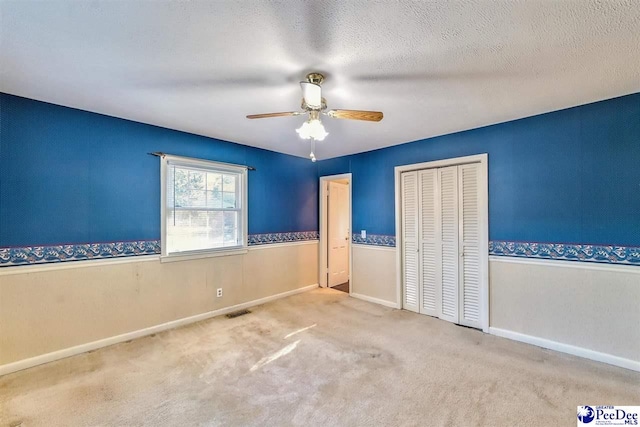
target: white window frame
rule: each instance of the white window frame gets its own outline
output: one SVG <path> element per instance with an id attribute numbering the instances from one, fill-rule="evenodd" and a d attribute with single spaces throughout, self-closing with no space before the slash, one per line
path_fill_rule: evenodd
<path id="1" fill-rule="evenodd" d="M 166 262 L 221 256 L 235 255 L 247 253 L 248 241 L 248 175 L 246 166 L 235 165 L 207 160 L 178 156 L 164 154 L 161 158 L 161 252 L 160 260 Z M 166 207 L 167 195 L 167 171 L 169 162 L 187 167 L 191 167 L 205 169 L 211 169 L 217 172 L 230 172 L 240 175 L 241 207 L 241 226 L 242 245 L 236 246 L 187 251 L 172 254 L 168 253 L 167 242 L 167 211 Z"/>

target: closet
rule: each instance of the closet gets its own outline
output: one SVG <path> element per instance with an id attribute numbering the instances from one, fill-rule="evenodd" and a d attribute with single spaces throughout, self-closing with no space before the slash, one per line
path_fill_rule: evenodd
<path id="1" fill-rule="evenodd" d="M 486 194 L 486 188 L 482 189 L 481 163 L 472 163 L 459 165 L 401 172 L 401 234 L 403 297 L 403 308 L 443 319 L 454 323 L 482 329 L 483 325 L 483 264 L 487 262 L 482 252 L 483 238 L 482 210 L 487 204 L 482 202 Z"/>

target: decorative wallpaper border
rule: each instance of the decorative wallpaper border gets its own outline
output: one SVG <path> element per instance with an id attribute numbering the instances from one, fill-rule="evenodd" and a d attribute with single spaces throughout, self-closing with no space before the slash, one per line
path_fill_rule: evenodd
<path id="1" fill-rule="evenodd" d="M 640 265 L 640 247 L 634 247 L 616 246 L 549 243 L 523 242 L 499 241 L 489 241 L 489 255 L 498 256 L 518 257 L 572 261 L 606 263 L 611 264 Z"/>
<path id="2" fill-rule="evenodd" d="M 80 244 L 0 248 L 0 267 L 110 258 L 160 254 L 161 248 L 159 239 L 138 241 Z M 498 256 L 530 258 L 629 265 L 640 265 L 640 247 L 631 247 L 619 246 L 524 242 L 498 241 L 489 241 L 489 255 Z M 249 235 L 249 246 L 316 240 L 320 237 L 316 230 L 304 232 L 270 233 Z M 366 239 L 362 239 L 359 233 L 353 233 L 352 238 L 353 243 L 377 246 L 396 247 L 395 236 L 369 234 Z"/>
<path id="3" fill-rule="evenodd" d="M 529 258 L 558 260 L 633 265 L 640 265 L 640 247 L 629 247 L 614 245 L 593 245 L 571 244 L 503 241 L 489 241 L 489 255 L 496 256 L 518 257 Z M 352 238 L 353 243 L 378 246 L 396 247 L 395 236 L 383 235 L 367 235 L 366 239 L 362 238 L 359 233 L 353 233 Z"/>
<path id="4" fill-rule="evenodd" d="M 367 234 L 367 238 L 363 239 L 360 233 L 352 233 L 352 242 L 358 244 L 362 244 L 375 246 L 396 247 L 396 239 L 395 235 L 381 235 Z"/>
<path id="5" fill-rule="evenodd" d="M 248 242 L 249 246 L 293 242 L 313 240 L 319 240 L 319 231 L 305 231 L 303 232 L 268 233 L 262 234 L 250 234 L 248 237 Z"/>
<path id="6" fill-rule="evenodd" d="M 141 241 L 118 242 L 39 246 L 20 247 L 10 248 L 0 248 L 0 267 L 72 261 L 109 258 L 159 254 L 161 249 L 159 240 L 145 240 Z"/>
<path id="7" fill-rule="evenodd" d="M 138 241 L 76 244 L 18 247 L 0 248 L 0 267 L 38 264 L 85 260 L 161 254 L 161 240 L 142 240 Z M 315 240 L 319 240 L 319 233 L 315 231 L 307 231 L 305 232 L 298 232 L 254 234 L 248 236 L 249 246 Z"/>

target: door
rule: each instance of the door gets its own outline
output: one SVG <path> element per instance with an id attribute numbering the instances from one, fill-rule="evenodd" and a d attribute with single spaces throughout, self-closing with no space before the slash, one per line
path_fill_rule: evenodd
<path id="1" fill-rule="evenodd" d="M 482 328 L 481 295 L 481 236 L 480 163 L 459 165 L 401 173 L 401 203 L 403 279 L 403 308 L 468 326 Z"/>
<path id="2" fill-rule="evenodd" d="M 460 221 L 460 256 L 459 275 L 461 283 L 461 291 L 459 296 L 460 314 L 459 323 L 471 327 L 482 328 L 481 301 L 481 250 L 480 243 L 481 239 L 480 208 L 480 168 L 478 163 L 458 166 Z"/>
<path id="3" fill-rule="evenodd" d="M 439 276 L 441 281 L 438 317 L 458 324 L 459 298 L 459 275 L 458 269 L 459 247 L 458 188 L 458 175 L 457 166 L 438 169 L 439 185 L 440 192 L 439 197 L 440 229 L 439 243 L 441 252 L 441 259 L 439 271 Z"/>
<path id="4" fill-rule="evenodd" d="M 419 299 L 420 273 L 418 239 L 418 215 L 419 211 L 418 196 L 418 176 L 417 172 L 406 172 L 401 174 L 402 210 L 402 256 L 404 261 L 403 276 L 403 308 L 416 312 L 420 312 L 418 303 Z"/>
<path id="5" fill-rule="evenodd" d="M 420 238 L 421 286 L 422 294 L 421 299 L 422 305 L 420 313 L 438 317 L 441 295 L 440 289 L 442 281 L 439 274 L 440 256 L 439 244 L 440 226 L 437 198 L 439 193 L 438 186 L 438 169 L 433 169 L 419 171 L 419 179 L 420 213 L 419 217 L 420 223 L 419 232 Z"/>
<path id="6" fill-rule="evenodd" d="M 349 281 L 349 246 L 350 242 L 349 235 L 349 193 L 348 184 L 329 181 L 328 210 L 328 286 L 332 287 Z"/>

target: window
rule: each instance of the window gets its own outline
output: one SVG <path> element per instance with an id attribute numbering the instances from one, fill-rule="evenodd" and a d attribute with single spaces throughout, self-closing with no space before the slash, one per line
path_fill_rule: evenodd
<path id="1" fill-rule="evenodd" d="M 246 248 L 247 211 L 246 207 L 247 193 L 247 168 L 208 161 L 164 155 L 162 162 L 162 255 L 166 256 L 203 254 L 242 249 Z"/>

